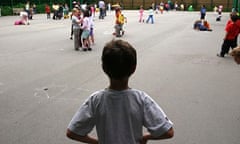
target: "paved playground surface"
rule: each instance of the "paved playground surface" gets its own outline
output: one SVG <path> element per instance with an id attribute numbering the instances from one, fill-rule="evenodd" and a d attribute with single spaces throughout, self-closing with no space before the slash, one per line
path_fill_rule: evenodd
<path id="1" fill-rule="evenodd" d="M 229 13 L 224 13 L 221 22 L 215 22 L 216 14 L 208 12 L 206 18 L 210 22 L 213 32 L 203 32 L 195 31 L 191 28 L 195 20 L 199 19 L 199 12 L 172 12 L 155 15 L 155 24 L 138 23 L 138 11 L 122 11 L 128 20 L 125 26 L 126 33 L 121 39 L 127 40 L 137 49 L 138 57 L 138 64 L 136 72 L 130 79 L 130 86 L 145 91 L 155 99 L 174 123 L 175 135 L 173 139 L 162 141 L 152 141 L 148 143 L 175 144 L 239 144 L 240 138 L 240 97 L 239 93 L 240 77 L 240 67 L 233 61 L 232 57 L 219 58 L 216 55 L 220 50 L 224 35 L 224 27 L 229 17 Z M 0 17 L 0 140 L 0 144 L 56 144 L 77 143 L 65 137 L 66 128 L 73 115 L 84 100 L 94 91 L 105 88 L 109 82 L 101 69 L 101 52 L 105 43 L 113 38 L 114 13 L 110 12 L 104 20 L 95 19 L 95 38 L 96 42 L 92 52 L 74 51 L 73 41 L 69 40 L 71 23 L 69 19 L 56 21 L 52 20 L 47 20 L 45 15 L 41 14 L 35 15 L 29 26 L 13 26 L 14 21 L 18 19 L 18 16 Z"/>

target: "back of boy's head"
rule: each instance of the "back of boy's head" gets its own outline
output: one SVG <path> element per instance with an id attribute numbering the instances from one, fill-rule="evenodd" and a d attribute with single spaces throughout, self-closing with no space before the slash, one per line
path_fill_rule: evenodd
<path id="1" fill-rule="evenodd" d="M 124 78 L 128 78 L 135 70 L 137 62 L 137 56 L 136 51 L 128 42 L 121 40 L 112 40 L 105 45 L 102 54 L 102 67 L 104 71 L 109 77 L 111 79 L 115 79 L 119 80 Z"/>
<path id="2" fill-rule="evenodd" d="M 233 22 L 236 22 L 238 20 L 238 16 L 234 14 L 231 14 L 230 17 Z"/>

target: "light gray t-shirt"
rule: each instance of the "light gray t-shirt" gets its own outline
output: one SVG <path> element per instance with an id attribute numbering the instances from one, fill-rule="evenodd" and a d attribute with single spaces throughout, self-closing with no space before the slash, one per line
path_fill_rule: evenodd
<path id="1" fill-rule="evenodd" d="M 84 103 L 76 113 L 69 124 L 68 127 L 71 131 L 79 135 L 84 136 L 88 134 L 93 128 L 95 125 L 97 131 L 98 139 L 100 144 L 139 144 L 139 140 L 142 140 L 143 126 L 154 136 L 159 136 L 165 133 L 172 127 L 172 123 L 167 117 L 163 111 L 155 101 L 149 96 L 144 92 L 139 90 L 133 89 L 129 89 L 121 91 L 117 91 L 109 89 L 105 89 L 96 92 L 91 95 Z"/>
<path id="2" fill-rule="evenodd" d="M 73 29 L 80 29 L 80 27 L 79 20 L 80 22 L 79 18 L 73 15 L 72 17 L 72 21 Z"/>

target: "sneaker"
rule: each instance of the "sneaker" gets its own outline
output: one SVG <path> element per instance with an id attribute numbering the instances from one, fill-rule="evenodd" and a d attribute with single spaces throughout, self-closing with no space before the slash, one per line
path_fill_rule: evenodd
<path id="1" fill-rule="evenodd" d="M 73 40 L 72 36 L 71 35 L 70 40 Z"/>
<path id="2" fill-rule="evenodd" d="M 83 51 L 87 51 L 87 48 L 83 48 Z"/>
<path id="3" fill-rule="evenodd" d="M 90 51 L 93 49 L 89 47 L 87 50 Z"/>
<path id="4" fill-rule="evenodd" d="M 223 59 L 224 55 L 218 54 L 217 54 L 218 57 L 222 57 Z"/>

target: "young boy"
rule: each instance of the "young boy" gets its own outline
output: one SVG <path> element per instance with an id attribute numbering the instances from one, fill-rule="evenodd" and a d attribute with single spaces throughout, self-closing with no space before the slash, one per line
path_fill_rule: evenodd
<path id="1" fill-rule="evenodd" d="M 121 8 L 117 8 L 115 12 L 116 12 L 115 15 L 116 19 L 115 26 L 114 25 L 116 37 L 120 37 L 124 35 L 123 25 L 124 25 L 125 18 L 120 9 Z"/>
<path id="2" fill-rule="evenodd" d="M 50 6 L 46 4 L 45 7 L 45 12 L 47 15 L 47 19 L 50 19 L 51 10 Z"/>
<path id="3" fill-rule="evenodd" d="M 240 28 L 236 23 L 238 19 L 237 15 L 230 14 L 232 15 L 230 15 L 231 21 L 228 22 L 225 28 L 226 33 L 224 39 L 224 41 L 222 45 L 220 54 L 216 54 L 218 55 L 216 56 L 223 57 L 229 52 L 230 47 L 233 48 L 235 48 L 237 45 L 236 37 L 237 37 L 240 31 Z"/>
<path id="4" fill-rule="evenodd" d="M 238 64 L 240 64 L 240 46 L 239 46 L 235 48 L 230 52 L 230 55 L 234 57 L 235 62 Z"/>
<path id="5" fill-rule="evenodd" d="M 135 72 L 137 61 L 136 51 L 128 42 L 121 40 L 112 40 L 104 46 L 102 54 L 102 68 L 109 78 L 110 83 L 109 87 L 103 90 L 97 91 L 90 96 L 75 114 L 68 126 L 66 136 L 77 141 L 93 144 L 146 144 L 148 140 L 154 140 L 167 139 L 173 137 L 174 133 L 172 126 L 173 126 L 172 122 L 169 120 L 163 111 L 153 99 L 143 91 L 137 90 L 129 87 L 128 82 L 130 76 Z M 98 139 L 88 135 L 92 130 L 95 125 Z M 148 133 L 143 134 L 143 125 L 148 131 Z"/>

